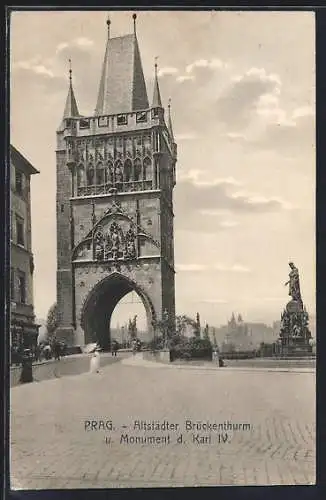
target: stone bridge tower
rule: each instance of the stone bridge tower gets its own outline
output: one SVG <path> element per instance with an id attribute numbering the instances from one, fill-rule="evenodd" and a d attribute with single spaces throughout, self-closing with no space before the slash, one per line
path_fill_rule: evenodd
<path id="1" fill-rule="evenodd" d="M 174 245 L 173 216 L 173 189 L 176 181 L 175 172 L 177 149 L 173 135 L 169 104 L 167 116 L 162 105 L 156 66 L 152 104 L 149 105 L 136 33 L 136 15 L 134 14 L 134 33 L 119 37 L 110 38 L 110 21 L 108 20 L 108 37 L 94 116 L 82 116 L 79 112 L 73 88 L 70 67 L 68 95 L 62 121 L 57 131 L 57 300 L 59 316 L 58 338 L 65 339 L 69 345 L 80 345 L 97 340 L 105 349 L 110 345 L 110 320 L 115 307 L 123 296 L 133 290 L 138 293 L 145 307 L 149 332 L 154 335 L 159 321 L 168 316 L 172 321 L 175 316 Z"/>

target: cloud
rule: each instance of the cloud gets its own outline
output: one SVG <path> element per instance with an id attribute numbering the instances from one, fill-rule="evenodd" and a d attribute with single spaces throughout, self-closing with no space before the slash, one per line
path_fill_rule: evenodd
<path id="1" fill-rule="evenodd" d="M 239 191 L 232 194 L 231 198 L 235 199 L 246 200 L 249 205 L 256 205 L 261 207 L 265 205 L 265 206 L 269 206 L 272 204 L 277 204 L 285 210 L 289 210 L 293 208 L 291 204 L 277 197 L 266 197 L 246 192 L 247 191 Z"/>
<path id="2" fill-rule="evenodd" d="M 177 141 L 182 141 L 193 140 L 197 138 L 198 137 L 195 133 L 191 133 L 191 132 L 189 133 L 184 133 L 176 134 L 175 139 Z"/>
<path id="3" fill-rule="evenodd" d="M 67 68 L 63 68 L 61 63 L 63 60 L 67 63 L 68 56 L 76 55 L 76 51 L 80 51 L 84 52 L 95 43 L 91 39 L 84 37 L 77 37 L 69 42 L 65 41 L 58 44 L 55 49 L 53 57 L 45 59 L 40 56 L 37 56 L 26 60 L 14 62 L 12 66 L 12 70 L 25 70 L 26 72 L 30 72 L 40 76 L 51 78 L 67 78 Z"/>
<path id="4" fill-rule="evenodd" d="M 232 178 L 216 179 L 211 182 L 202 181 L 193 173 L 193 179 L 178 179 L 175 189 L 174 206 L 175 213 L 179 214 L 175 221 L 176 231 L 190 231 L 196 234 L 208 234 L 217 235 L 226 231 L 233 231 L 240 227 L 240 224 L 245 223 L 249 216 L 258 216 L 266 214 L 280 214 L 296 208 L 287 201 L 276 196 L 265 196 L 261 194 L 248 192 L 243 188 L 239 188 Z"/>
<path id="5" fill-rule="evenodd" d="M 226 228 L 230 228 L 238 226 L 238 222 L 237 222 L 233 220 L 224 220 L 219 222 L 220 226 Z"/>
<path id="6" fill-rule="evenodd" d="M 73 40 L 72 44 L 74 44 L 80 47 L 89 47 L 94 45 L 93 39 L 92 41 L 91 39 L 84 37 L 79 37 L 74 40 Z"/>
<path id="7" fill-rule="evenodd" d="M 173 75 L 177 73 L 178 73 L 179 70 L 177 68 L 173 67 L 164 67 L 159 69 L 158 74 L 159 77 L 164 77 L 166 75 Z"/>
<path id="8" fill-rule="evenodd" d="M 242 264 L 238 264 L 226 265 L 221 263 L 217 263 L 210 266 L 201 264 L 176 264 L 176 271 L 187 272 L 198 272 L 209 271 L 209 272 L 213 271 L 217 272 L 234 273 L 249 273 L 250 269 Z"/>
<path id="9" fill-rule="evenodd" d="M 29 60 L 21 61 L 20 61 L 13 63 L 12 68 L 14 70 L 20 70 L 20 69 L 33 72 L 33 73 L 51 78 L 54 78 L 55 75 L 50 67 L 47 67 L 43 64 L 41 62 L 39 57 L 36 57 Z"/>
<path id="10" fill-rule="evenodd" d="M 242 75 L 234 76 L 224 91 L 217 100 L 216 113 L 218 119 L 222 121 L 225 127 L 231 129 L 221 134 L 231 141 L 239 143 L 248 150 L 266 149 L 290 156 L 301 149 L 314 147 L 314 125 L 315 109 L 310 105 L 299 106 L 292 110 L 282 104 L 282 83 L 278 74 L 268 72 L 263 68 L 251 68 Z"/>
<path id="11" fill-rule="evenodd" d="M 187 272 L 204 271 L 208 270 L 208 267 L 204 265 L 200 264 L 177 264 L 176 267 L 176 271 Z"/>
<path id="12" fill-rule="evenodd" d="M 87 49 L 92 46 L 94 45 L 94 41 L 86 37 L 77 37 L 69 42 L 65 41 L 58 44 L 56 48 L 55 53 L 58 54 L 63 51 L 67 50 L 69 48 L 74 47 L 78 47 L 83 49 Z"/>
<path id="13" fill-rule="evenodd" d="M 63 43 L 58 44 L 56 48 L 55 53 L 57 54 L 63 50 L 69 47 L 69 44 L 66 42 L 61 42 Z"/>
<path id="14" fill-rule="evenodd" d="M 247 267 L 243 265 L 239 264 L 235 264 L 230 266 L 226 266 L 222 264 L 216 264 L 212 266 L 215 271 L 225 272 L 240 273 L 249 273 L 250 271 L 251 270 Z"/>
<path id="15" fill-rule="evenodd" d="M 303 106 L 295 109 L 292 114 L 292 118 L 295 120 L 299 119 L 297 118 L 307 117 L 311 117 L 315 116 L 315 111 L 312 106 Z"/>
<path id="16" fill-rule="evenodd" d="M 190 169 L 189 171 L 184 173 L 180 171 L 179 175 L 178 180 L 185 181 L 191 181 L 195 185 L 200 187 L 225 185 L 236 186 L 241 186 L 240 182 L 231 176 L 222 178 L 211 178 L 210 174 L 207 170 L 203 169 Z"/>
<path id="17" fill-rule="evenodd" d="M 178 83 L 182 83 L 186 81 L 193 81 L 195 77 L 192 75 L 181 75 L 177 77 L 176 80 Z"/>
<path id="18" fill-rule="evenodd" d="M 197 303 L 214 304 L 226 304 L 229 302 L 224 299 L 212 298 L 208 298 L 206 299 L 200 299 L 196 300 Z"/>
<path id="19" fill-rule="evenodd" d="M 281 213 L 294 208 L 288 202 L 277 197 L 268 197 L 255 193 L 246 192 L 244 189 L 237 187 L 237 182 L 234 183 L 232 178 L 216 179 L 211 182 L 201 181 L 197 174 L 192 172 L 193 179 L 178 179 L 175 191 L 175 201 L 174 199 L 175 212 L 179 214 L 176 220 L 176 230 L 188 230 L 197 233 L 208 233 L 217 234 L 222 231 L 231 230 L 240 224 L 238 221 L 238 215 L 245 216 L 251 214 Z"/>
<path id="20" fill-rule="evenodd" d="M 232 126 L 233 134 L 246 127 L 257 113 L 257 109 L 262 110 L 279 103 L 277 97 L 279 95 L 282 83 L 279 76 L 273 73 L 268 74 L 264 68 L 249 68 L 244 74 L 232 77 L 230 83 L 225 89 L 217 100 L 216 105 L 216 117 L 227 125 Z M 269 97 L 261 97 L 266 95 Z M 261 111 L 262 115 L 265 112 Z"/>
<path id="21" fill-rule="evenodd" d="M 272 82 L 279 88 L 282 84 L 280 77 L 280 76 L 274 73 L 267 73 L 267 72 L 264 68 L 260 68 L 252 67 L 243 74 L 232 77 L 233 82 L 239 82 L 250 79 L 254 80 L 258 80 L 264 82 Z"/>
<path id="22" fill-rule="evenodd" d="M 246 135 L 242 133 L 234 132 L 229 132 L 225 134 L 224 135 L 224 136 L 232 140 L 246 140 Z"/>
<path id="23" fill-rule="evenodd" d="M 205 59 L 201 59 L 197 60 L 190 64 L 186 66 L 186 73 L 191 73 L 197 68 L 221 69 L 226 69 L 230 66 L 228 64 L 220 60 L 220 59 L 215 58 L 210 60 Z"/>

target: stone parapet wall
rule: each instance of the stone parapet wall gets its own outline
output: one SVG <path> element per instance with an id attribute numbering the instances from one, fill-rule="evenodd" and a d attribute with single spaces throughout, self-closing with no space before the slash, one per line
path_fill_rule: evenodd
<path id="1" fill-rule="evenodd" d="M 51 360 L 33 364 L 33 376 L 34 382 L 40 382 L 42 381 L 69 375 L 76 375 L 88 372 L 90 367 L 90 355 L 84 354 L 79 355 L 74 355 L 62 358 L 59 361 L 55 360 Z M 20 385 L 21 366 L 14 366 L 10 368 L 10 387 Z M 103 367 L 111 363 L 112 363 L 112 354 L 105 354 L 101 356 L 100 362 L 100 366 Z M 119 357 L 116 358 L 118 361 Z"/>
<path id="2" fill-rule="evenodd" d="M 170 353 L 167 349 L 163 351 L 154 351 L 156 352 L 149 351 L 145 351 L 141 352 L 143 359 L 150 361 L 156 361 L 162 363 L 170 363 Z"/>

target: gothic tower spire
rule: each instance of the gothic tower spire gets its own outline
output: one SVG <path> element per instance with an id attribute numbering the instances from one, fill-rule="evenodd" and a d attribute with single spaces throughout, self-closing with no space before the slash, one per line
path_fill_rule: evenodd
<path id="1" fill-rule="evenodd" d="M 170 135 L 171 138 L 174 143 L 174 137 L 172 124 L 171 113 L 171 98 L 169 99 L 168 108 L 168 128 Z"/>
<path id="2" fill-rule="evenodd" d="M 157 56 L 155 59 L 155 68 L 154 85 L 153 96 L 152 107 L 155 108 L 162 107 L 162 104 L 160 92 L 158 80 L 157 69 L 158 68 L 157 61 Z"/>
<path id="3" fill-rule="evenodd" d="M 78 117 L 80 116 L 76 100 L 74 93 L 72 82 L 72 76 L 71 59 L 69 59 L 69 88 L 63 115 L 63 120 L 70 118 Z"/>
<path id="4" fill-rule="evenodd" d="M 134 27 L 134 31 L 132 34 L 111 38 L 109 28 L 105 53 L 103 63 L 95 114 L 96 116 L 117 114 L 130 112 L 145 109 L 149 107 L 146 87 L 136 33 L 136 14 L 133 15 Z"/>

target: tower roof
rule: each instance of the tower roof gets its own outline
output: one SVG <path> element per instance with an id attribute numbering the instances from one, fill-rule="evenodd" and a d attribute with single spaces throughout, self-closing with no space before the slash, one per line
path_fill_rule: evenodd
<path id="1" fill-rule="evenodd" d="M 136 33 L 113 38 L 108 37 L 102 69 L 102 71 L 95 114 L 95 116 L 124 113 L 144 109 L 149 107 L 146 87 Z"/>
<path id="2" fill-rule="evenodd" d="M 77 117 L 81 116 L 80 115 L 78 109 L 78 108 L 71 81 L 70 83 L 68 93 L 64 110 L 63 119 Z"/>
<path id="3" fill-rule="evenodd" d="M 153 97 L 152 106 L 153 108 L 162 107 L 162 103 L 161 98 L 159 86 L 157 72 L 157 63 L 155 63 L 155 71 L 154 84 Z"/>
<path id="4" fill-rule="evenodd" d="M 174 141 L 174 137 L 172 124 L 171 113 L 171 101 L 169 98 L 168 111 L 168 128 L 172 141 Z"/>
<path id="5" fill-rule="evenodd" d="M 63 120 L 69 118 L 78 117 L 80 116 L 76 100 L 74 93 L 72 82 L 72 77 L 71 60 L 69 60 L 69 66 L 70 64 L 69 73 L 69 88 L 63 115 Z"/>

